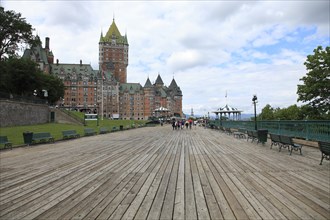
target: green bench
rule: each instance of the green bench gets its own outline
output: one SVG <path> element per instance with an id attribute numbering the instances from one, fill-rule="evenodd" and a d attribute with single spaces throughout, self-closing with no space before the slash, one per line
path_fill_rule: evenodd
<path id="1" fill-rule="evenodd" d="M 245 133 L 246 133 L 245 129 L 241 128 L 238 128 L 238 130 L 234 132 L 233 131 L 233 136 L 240 139 L 241 138 L 245 139 L 246 138 Z"/>
<path id="2" fill-rule="evenodd" d="M 99 133 L 101 134 L 105 134 L 109 132 L 109 129 L 106 127 L 101 127 Z"/>
<path id="3" fill-rule="evenodd" d="M 117 126 L 116 128 L 115 126 L 112 128 L 112 132 L 114 132 L 119 130 Z"/>
<path id="4" fill-rule="evenodd" d="M 85 136 L 92 136 L 96 134 L 96 133 L 93 128 L 85 128 L 84 130 Z"/>
<path id="5" fill-rule="evenodd" d="M 225 129 L 225 133 L 229 135 L 233 134 L 232 133 L 231 129 L 226 127 Z"/>
<path id="6" fill-rule="evenodd" d="M 321 152 L 322 156 L 321 160 L 320 165 L 322 165 L 322 162 L 325 157 L 326 160 L 330 160 L 330 142 L 318 141 L 319 148 Z"/>
<path id="7" fill-rule="evenodd" d="M 272 148 L 273 144 L 275 146 L 279 146 L 279 152 L 281 148 L 280 147 L 281 144 L 280 135 L 276 134 L 270 133 L 271 144 L 270 148 Z"/>
<path id="8" fill-rule="evenodd" d="M 258 135 L 257 131 L 253 130 L 247 130 L 247 142 L 250 138 L 252 141 L 250 142 L 255 142 L 253 141 L 258 140 Z"/>
<path id="9" fill-rule="evenodd" d="M 43 142 L 54 142 L 54 139 L 49 132 L 41 132 L 37 133 L 33 133 L 32 139 L 32 143 Z"/>
<path id="10" fill-rule="evenodd" d="M 283 135 L 280 135 L 280 148 L 279 152 L 280 151 L 282 147 L 288 147 L 288 149 L 290 153 L 291 156 L 293 150 L 298 151 L 299 149 L 301 156 L 302 154 L 302 145 L 294 143 L 292 139 L 293 139 L 292 137 Z"/>
<path id="11" fill-rule="evenodd" d="M 64 130 L 63 132 L 62 130 L 63 139 L 75 138 L 79 138 L 80 136 L 81 135 L 77 133 L 76 130 Z"/>
<path id="12" fill-rule="evenodd" d="M 8 140 L 7 136 L 0 136 L 0 145 L 4 145 L 4 148 L 8 148 L 12 149 L 12 143 L 8 141 Z"/>

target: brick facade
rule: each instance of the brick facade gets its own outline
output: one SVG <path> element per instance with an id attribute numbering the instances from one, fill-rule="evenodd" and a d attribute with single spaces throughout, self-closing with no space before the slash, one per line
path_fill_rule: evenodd
<path id="1" fill-rule="evenodd" d="M 53 61 L 54 57 L 49 48 L 49 38 L 46 38 L 46 44 L 44 48 L 40 45 L 35 48 L 24 51 L 25 58 L 39 60 L 39 67 L 45 72 L 56 76 L 63 80 L 65 87 L 64 97 L 59 100 L 58 105 L 63 108 L 101 114 L 104 118 L 146 120 L 155 115 L 155 110 L 161 107 L 168 109 L 166 116 L 173 116 L 182 117 L 182 92 L 173 79 L 169 87 L 165 86 L 159 74 L 154 84 L 151 84 L 149 77 L 144 86 L 137 83 L 127 83 L 127 76 L 128 56 L 129 46 L 126 35 L 122 37 L 114 20 L 105 36 L 101 33 L 99 45 L 99 70 L 93 70 L 90 64 L 83 64 L 81 60 L 79 64 L 69 64 L 61 63 L 57 59 L 55 64 Z"/>

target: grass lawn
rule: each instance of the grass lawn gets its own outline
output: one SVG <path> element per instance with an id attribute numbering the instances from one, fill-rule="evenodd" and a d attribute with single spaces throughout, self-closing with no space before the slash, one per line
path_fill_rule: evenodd
<path id="1" fill-rule="evenodd" d="M 101 127 L 107 127 L 110 132 L 114 126 L 118 128 L 122 125 L 124 129 L 130 127 L 139 125 L 143 125 L 148 121 L 137 120 L 139 121 L 129 120 L 111 120 L 105 119 L 103 120 L 99 120 L 99 126 L 97 126 L 97 121 L 86 121 L 86 126 L 67 124 L 52 123 L 32 125 L 9 127 L 0 128 L 0 136 L 7 136 L 9 141 L 13 144 L 13 147 L 17 146 L 24 145 L 23 133 L 28 131 L 36 133 L 39 132 L 50 132 L 53 137 L 56 140 L 63 140 L 62 131 L 67 130 L 75 130 L 80 136 L 84 136 L 84 128 L 93 128 L 98 134 Z M 4 147 L 1 144 L 0 149 Z"/>

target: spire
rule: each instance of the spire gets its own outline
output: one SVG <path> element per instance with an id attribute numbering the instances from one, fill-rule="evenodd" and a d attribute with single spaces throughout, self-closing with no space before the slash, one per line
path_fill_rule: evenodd
<path id="1" fill-rule="evenodd" d="M 103 38 L 103 31 L 101 29 L 101 33 L 99 42 L 103 42 L 104 41 Z"/>
<path id="2" fill-rule="evenodd" d="M 152 87 L 151 81 L 150 81 L 149 77 L 148 77 L 146 82 L 144 86 L 144 88 L 148 88 Z"/>
<path id="3" fill-rule="evenodd" d="M 116 25 L 114 18 L 113 17 L 113 21 L 106 34 L 104 38 L 106 39 L 104 40 L 111 40 L 113 35 L 117 38 L 117 39 L 122 37 Z"/>
<path id="4" fill-rule="evenodd" d="M 160 76 L 160 74 L 158 74 L 158 76 L 156 80 L 155 84 L 161 85 L 165 85 L 164 84 Z"/>
<path id="5" fill-rule="evenodd" d="M 174 76 L 171 82 L 169 87 L 170 89 L 174 89 L 178 87 L 178 86 L 174 78 Z"/>

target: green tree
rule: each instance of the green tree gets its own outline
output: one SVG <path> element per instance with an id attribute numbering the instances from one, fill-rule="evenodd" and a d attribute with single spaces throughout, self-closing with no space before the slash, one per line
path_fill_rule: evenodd
<path id="1" fill-rule="evenodd" d="M 301 120 L 305 118 L 301 112 L 301 108 L 295 104 L 293 105 L 292 105 L 287 108 L 279 108 L 275 109 L 274 113 L 274 117 L 275 119 L 284 120 Z"/>
<path id="2" fill-rule="evenodd" d="M 38 70 L 35 63 L 29 60 L 12 57 L 8 58 L 8 59 L 1 61 L 1 66 L 2 70 L 0 73 L 1 82 L 1 86 L 0 90 L 4 92 L 9 93 L 25 96 L 31 96 L 33 93 L 33 91 L 37 86 L 36 74 Z"/>
<path id="3" fill-rule="evenodd" d="M 308 72 L 305 76 L 300 79 L 303 83 L 302 85 L 298 85 L 297 91 L 298 97 L 298 101 L 303 101 L 301 102 L 308 103 L 306 105 L 314 109 L 313 113 L 314 115 L 316 111 L 319 115 L 318 117 L 325 115 L 329 116 L 330 112 L 330 68 L 330 47 L 326 47 L 324 51 L 320 45 L 313 51 L 314 55 L 308 55 L 305 63 L 304 64 Z"/>
<path id="4" fill-rule="evenodd" d="M 268 103 L 262 110 L 260 114 L 259 113 L 258 118 L 260 118 L 262 120 L 273 120 L 274 118 L 274 110 Z"/>
<path id="5" fill-rule="evenodd" d="M 38 91 L 42 91 L 41 92 L 46 89 L 48 97 L 43 97 L 48 100 L 49 104 L 54 104 L 61 98 L 59 97 L 64 97 L 64 85 L 62 80 L 57 77 L 50 75 L 44 74 L 40 72 L 39 77 L 41 82 L 43 82 L 39 85 L 38 86 Z M 46 94 L 41 94 L 41 98 L 42 97 Z"/>
<path id="6" fill-rule="evenodd" d="M 17 55 L 17 52 L 23 44 L 27 44 L 31 46 L 37 45 L 40 41 L 40 39 L 33 36 L 32 32 L 33 30 L 32 26 L 26 22 L 25 18 L 22 18 L 20 13 L 16 13 L 13 11 L 4 11 L 4 7 L 0 7 L 0 60 L 13 56 Z"/>
<path id="7" fill-rule="evenodd" d="M 0 61 L 0 86 L 1 84 L 0 91 L 2 92 L 20 95 L 23 96 L 32 96 L 34 91 L 37 90 L 37 96 L 40 98 L 47 99 L 50 104 L 53 104 L 57 101 L 64 96 L 64 85 L 62 81 L 58 78 L 51 75 L 45 74 L 38 68 L 36 63 L 30 60 L 26 59 L 22 59 L 11 57 L 5 60 Z M 46 98 L 41 90 L 47 90 L 48 95 Z"/>

